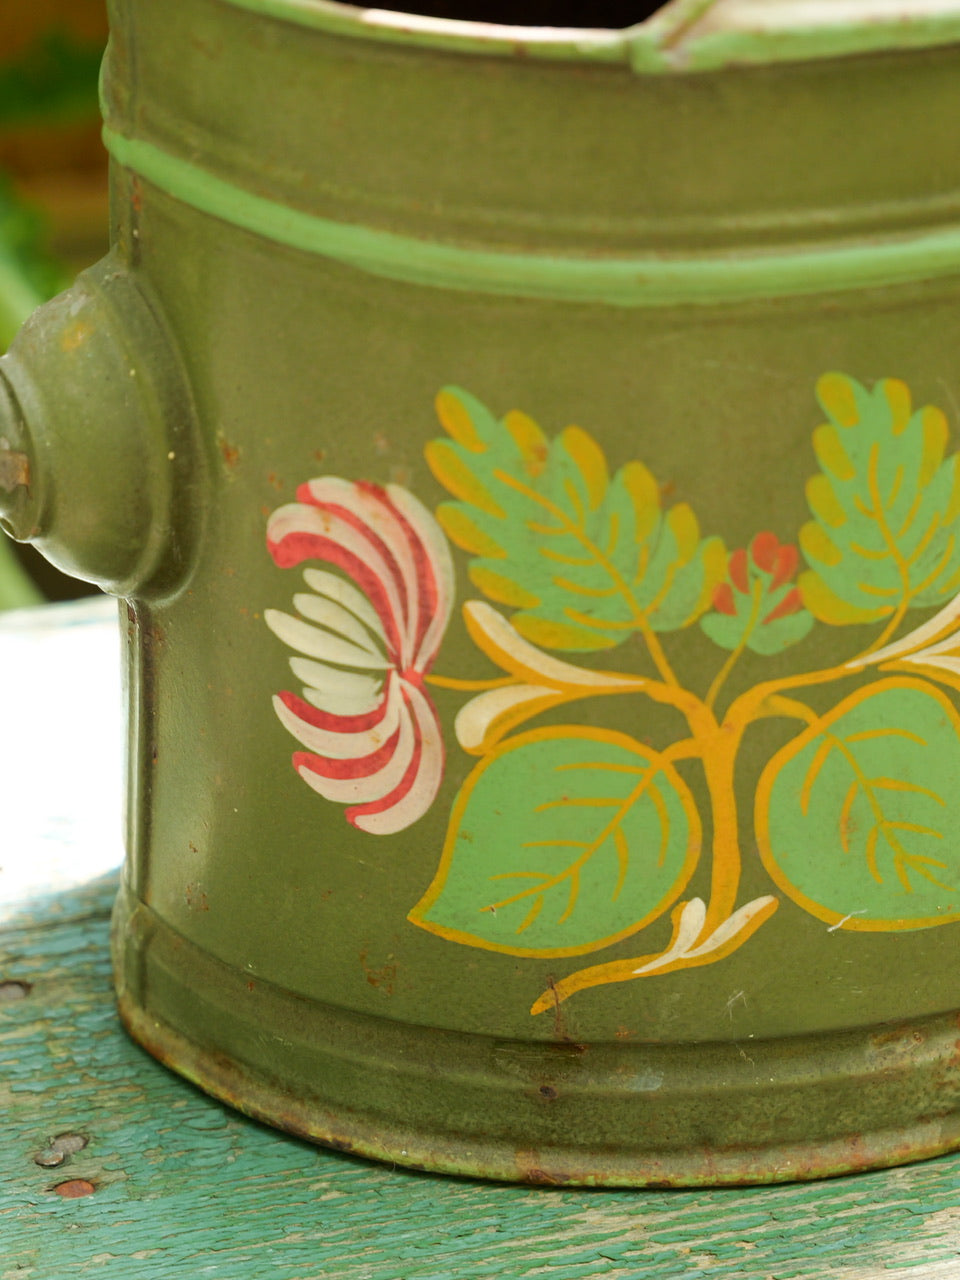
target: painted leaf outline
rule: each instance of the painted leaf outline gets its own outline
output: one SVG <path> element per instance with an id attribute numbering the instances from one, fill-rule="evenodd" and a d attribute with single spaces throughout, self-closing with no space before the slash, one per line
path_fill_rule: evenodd
<path id="1" fill-rule="evenodd" d="M 453 941 L 519 956 L 561 956 L 587 954 L 635 933 L 669 909 L 686 887 L 698 860 L 701 843 L 700 821 L 693 798 L 675 769 L 662 755 L 620 732 L 571 726 L 542 728 L 512 737 L 484 758 L 467 779 L 454 805 L 441 862 L 434 881 L 408 918 L 420 927 Z"/>
<path id="2" fill-rule="evenodd" d="M 703 613 L 725 568 L 725 550 L 719 538 L 702 539 L 694 512 L 683 502 L 663 512 L 657 482 L 642 462 L 630 462 L 611 476 L 602 450 L 588 433 L 571 425 L 551 441 L 529 415 L 514 410 L 499 421 L 477 398 L 457 388 L 445 388 L 437 398 L 437 413 L 450 438 L 431 441 L 425 455 L 436 478 L 457 500 L 440 505 L 437 518 L 453 542 L 473 556 L 469 572 L 472 583 L 491 600 L 515 609 L 512 624 L 529 641 L 549 649 L 588 651 L 615 647 L 640 627 L 662 632 L 686 627 Z"/>
<path id="3" fill-rule="evenodd" d="M 960 919 L 960 851 L 946 837 L 960 819 L 960 800 L 960 716 L 945 693 L 923 679 L 896 675 L 855 691 L 779 751 L 765 767 L 756 794 L 756 832 L 761 859 L 775 883 L 792 900 L 819 919 L 854 931 L 891 931 L 928 927 Z"/>
<path id="4" fill-rule="evenodd" d="M 810 568 L 799 580 L 804 603 L 819 620 L 836 625 L 876 622 L 912 607 L 939 606 L 960 590 L 960 454 L 944 457 L 949 431 L 944 413 L 931 405 L 914 409 L 907 385 L 896 379 L 881 379 L 871 390 L 844 374 L 826 374 L 817 383 L 817 396 L 828 420 L 814 431 L 814 446 L 821 469 L 807 484 L 807 496 L 813 519 L 802 528 L 799 541 Z"/>

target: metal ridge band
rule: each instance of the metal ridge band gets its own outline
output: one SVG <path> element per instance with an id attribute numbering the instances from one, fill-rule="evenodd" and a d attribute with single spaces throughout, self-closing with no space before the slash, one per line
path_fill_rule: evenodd
<path id="1" fill-rule="evenodd" d="M 797 250 L 675 258 L 648 256 L 603 259 L 472 249 L 329 220 L 252 193 L 146 141 L 129 138 L 105 126 L 104 143 L 113 158 L 171 196 L 205 214 L 279 244 L 337 261 L 375 275 L 416 285 L 477 293 L 635 307 L 699 305 L 845 292 L 960 276 L 960 226 L 954 224 L 877 243 L 818 246 Z"/>

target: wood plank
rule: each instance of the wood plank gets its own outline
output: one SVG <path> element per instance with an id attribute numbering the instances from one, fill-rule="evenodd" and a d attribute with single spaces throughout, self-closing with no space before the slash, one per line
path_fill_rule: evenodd
<path id="1" fill-rule="evenodd" d="M 960 1157 L 947 1157 L 906 1168 L 811 1184 L 762 1189 L 666 1192 L 584 1191 L 487 1185 L 379 1166 L 310 1146 L 246 1120 L 156 1064 L 123 1035 L 114 1015 L 107 948 L 109 912 L 116 881 L 111 876 L 52 896 L 11 918 L 0 934 L 0 983 L 32 984 L 25 998 L 0 1001 L 0 1280 L 71 1280 L 94 1275 L 103 1280 L 263 1280 L 493 1280 L 656 1277 L 660 1280 L 792 1280 L 796 1277 L 836 1277 L 842 1280 L 932 1280 L 960 1276 Z M 89 1143 L 54 1169 L 34 1163 L 56 1134 L 81 1133 Z M 92 1184 L 92 1194 L 63 1200 L 54 1187 L 80 1179 Z"/>

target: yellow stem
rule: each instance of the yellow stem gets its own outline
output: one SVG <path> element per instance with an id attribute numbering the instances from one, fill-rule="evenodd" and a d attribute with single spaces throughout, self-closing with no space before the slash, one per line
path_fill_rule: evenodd
<path id="1" fill-rule="evenodd" d="M 706 705 L 712 708 L 723 685 L 738 660 L 745 650 L 750 637 L 757 624 L 763 592 L 763 583 L 757 579 L 752 590 L 752 607 L 744 632 L 738 644 L 730 654 L 712 683 L 705 699 Z"/>

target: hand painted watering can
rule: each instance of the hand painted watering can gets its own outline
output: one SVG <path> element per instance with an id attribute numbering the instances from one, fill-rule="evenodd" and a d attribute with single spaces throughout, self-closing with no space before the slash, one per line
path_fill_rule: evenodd
<path id="1" fill-rule="evenodd" d="M 657 1186 L 789 1180 L 889 1164 L 960 1147 L 960 117 L 960 1 L 676 0 L 628 29 L 522 28 L 297 0 L 114 0 L 102 98 L 113 169 L 113 252 L 29 322 L 0 369 L 4 527 L 125 600 L 129 737 L 128 859 L 114 931 L 120 1011 L 133 1036 L 176 1070 L 252 1115 L 323 1143 L 416 1167 L 527 1182 Z"/>

